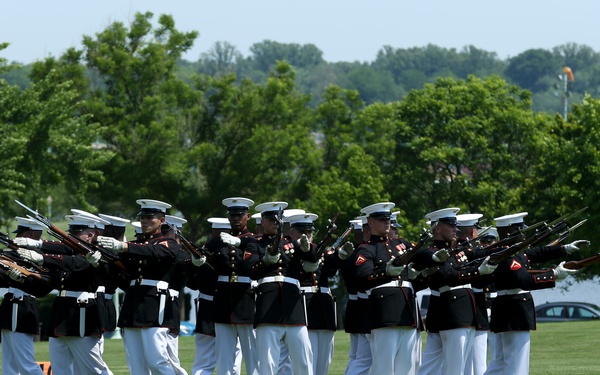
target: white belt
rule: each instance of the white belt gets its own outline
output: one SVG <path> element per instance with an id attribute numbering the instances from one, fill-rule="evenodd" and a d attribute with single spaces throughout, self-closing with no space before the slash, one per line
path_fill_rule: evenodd
<path id="1" fill-rule="evenodd" d="M 367 293 L 363 292 L 359 292 L 357 293 L 358 299 L 368 299 L 369 297 Z"/>
<path id="2" fill-rule="evenodd" d="M 169 294 L 172 300 L 179 297 L 179 291 L 172 289 L 168 289 Z"/>
<path id="3" fill-rule="evenodd" d="M 105 286 L 98 286 L 96 290 L 96 293 L 105 293 Z"/>
<path id="4" fill-rule="evenodd" d="M 472 291 L 475 293 L 483 293 L 484 291 L 483 289 L 477 288 L 472 288 Z"/>
<path id="5" fill-rule="evenodd" d="M 111 300 L 113 296 L 113 294 L 104 294 L 104 298 L 107 300 Z"/>
<path id="6" fill-rule="evenodd" d="M 293 278 L 282 276 L 268 276 L 258 280 L 258 284 L 260 285 L 265 283 L 278 282 L 284 282 L 289 283 L 295 285 L 299 288 L 300 288 L 300 284 L 298 280 Z"/>
<path id="7" fill-rule="evenodd" d="M 160 291 L 166 291 L 168 288 L 168 282 L 160 280 L 142 279 L 135 279 L 130 282 L 130 286 L 138 285 L 151 286 L 158 287 L 156 288 Z"/>
<path id="8" fill-rule="evenodd" d="M 441 292 L 442 293 L 453 290 L 464 289 L 471 289 L 471 285 L 469 284 L 464 284 L 466 285 L 452 286 L 454 287 L 447 286 L 443 286 L 438 289 L 440 290 L 431 290 L 431 294 L 435 296 L 439 296 Z"/>
<path id="9" fill-rule="evenodd" d="M 319 293 L 319 292 L 332 295 L 329 287 L 309 286 L 302 286 L 304 287 L 300 287 L 300 290 L 305 293 Z"/>
<path id="10" fill-rule="evenodd" d="M 65 290 L 61 290 L 58 295 L 58 296 L 62 297 L 66 297 L 77 298 L 77 302 L 80 303 L 87 303 L 88 298 L 89 299 L 94 299 L 96 298 L 96 294 L 92 292 L 70 291 Z"/>
<path id="11" fill-rule="evenodd" d="M 374 289 L 382 288 L 387 287 L 403 287 L 412 289 L 412 287 L 411 283 L 407 281 L 394 280 L 390 281 L 390 282 L 376 286 L 368 290 L 367 291 L 367 295 L 370 295 Z"/>
<path id="12" fill-rule="evenodd" d="M 205 299 L 203 300 L 213 301 L 213 296 L 211 295 L 205 294 L 200 292 L 198 296 L 199 299 Z"/>
<path id="13" fill-rule="evenodd" d="M 355 294 L 349 294 L 348 296 L 349 300 L 358 300 L 358 296 Z"/>
<path id="14" fill-rule="evenodd" d="M 25 297 L 34 297 L 29 294 L 19 289 L 13 287 L 9 287 L 7 293 L 12 293 L 13 295 L 12 299 L 22 300 L 24 296 Z"/>
<path id="15" fill-rule="evenodd" d="M 514 288 L 516 289 L 501 290 L 497 291 L 497 296 L 509 295 L 513 295 L 520 294 L 529 293 L 529 291 L 523 290 L 519 288 Z"/>
<path id="16" fill-rule="evenodd" d="M 251 283 L 251 278 L 247 276 L 241 276 L 233 275 L 229 276 L 225 275 L 221 275 L 219 276 L 218 277 L 218 282 L 242 283 Z"/>
<path id="17" fill-rule="evenodd" d="M 496 293 L 498 292 L 489 292 L 486 297 L 489 298 L 496 298 L 498 294 Z"/>

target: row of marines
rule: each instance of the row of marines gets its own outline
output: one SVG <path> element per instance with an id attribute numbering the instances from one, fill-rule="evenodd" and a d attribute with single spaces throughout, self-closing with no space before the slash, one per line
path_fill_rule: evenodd
<path id="1" fill-rule="evenodd" d="M 481 246 L 485 237 L 477 235 L 479 214 L 458 215 L 458 208 L 443 209 L 426 214 L 434 244 L 424 246 L 399 238 L 392 202 L 377 203 L 361 209 L 362 217 L 352 221 L 355 239 L 328 247 L 313 242 L 314 223 L 319 216 L 299 210 L 287 210 L 287 202 L 268 202 L 255 206 L 259 233 L 250 233 L 247 227 L 253 200 L 235 196 L 221 201 L 227 209 L 227 218 L 210 218 L 213 228 L 212 239 L 201 248 L 181 242 L 180 231 L 186 220 L 166 214 L 170 204 L 141 198 L 139 234 L 137 241 L 123 241 L 126 219 L 76 210 L 69 216 L 69 233 L 83 242 L 97 245 L 83 255 L 61 242 L 40 241 L 41 229 L 21 217 L 14 242 L 18 247 L 11 258 L 33 262 L 42 276 L 9 266 L 2 279 L 10 289 L 0 308 L 4 374 L 35 373 L 31 335 L 36 332 L 34 298 L 58 290 L 49 325 L 50 357 L 54 374 L 112 373 L 102 358 L 103 334 L 121 326 L 128 364 L 131 374 L 186 374 L 177 357 L 177 339 L 180 316 L 180 296 L 185 286 L 198 290 L 197 306 L 196 353 L 192 373 L 239 374 L 242 356 L 247 374 L 327 374 L 332 357 L 337 313 L 329 282 L 339 270 L 348 291 L 344 328 L 352 337 L 346 374 L 464 374 L 522 374 L 528 372 L 529 330 L 536 329 L 530 290 L 555 286 L 555 282 L 573 272 L 561 266 L 531 275 L 527 270 L 531 264 L 561 257 L 590 243 L 582 241 L 530 249 L 496 265 L 486 257 L 499 249 L 476 247 L 469 241 L 477 237 Z M 524 213 L 495 218 L 499 239 L 511 237 L 523 227 Z M 415 291 L 430 288 L 431 300 L 425 326 L 421 318 Z M 485 289 L 494 283 L 498 292 L 492 306 L 492 319 L 488 322 Z M 122 308 L 117 313 L 111 298 L 117 288 L 125 291 Z M 491 340 L 492 362 L 487 366 L 487 334 L 490 329 L 496 333 Z M 420 331 L 427 327 L 427 345 L 421 354 Z M 410 253 L 410 263 L 393 261 L 404 258 Z"/>

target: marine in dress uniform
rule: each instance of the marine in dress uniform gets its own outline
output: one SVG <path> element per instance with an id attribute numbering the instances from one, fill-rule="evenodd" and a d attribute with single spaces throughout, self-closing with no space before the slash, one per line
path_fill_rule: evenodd
<path id="1" fill-rule="evenodd" d="M 210 264 L 203 263 L 196 267 L 192 268 L 188 282 L 188 287 L 199 292 L 195 300 L 196 309 L 195 346 L 196 350 L 192 367 L 192 375 L 212 375 L 217 364 L 215 346 L 215 334 L 213 301 L 217 283 L 218 273 Z M 211 239 L 219 239 L 222 232 L 226 233 L 230 233 L 231 229 L 229 219 L 225 218 L 212 217 L 206 220 L 211 224 Z M 241 374 L 241 368 L 242 356 L 238 341 L 236 348 L 236 353 L 234 371 L 235 374 Z M 210 252 L 204 244 L 202 253 Z"/>
<path id="2" fill-rule="evenodd" d="M 2 331 L 2 373 L 8 375 L 27 374 L 42 375 L 42 371 L 34 359 L 34 335 L 39 334 L 39 325 L 40 321 L 38 307 L 35 298 L 47 295 L 53 289 L 50 285 L 31 276 L 26 277 L 18 270 L 3 271 L 0 280 L 0 285 L 8 290 L 0 305 L 0 327 Z M 42 234 L 43 229 L 36 221 L 22 217 L 16 217 L 19 227 L 13 232 L 17 237 L 28 238 L 39 240 Z M 13 258 L 18 258 L 17 253 L 6 251 L 4 255 Z"/>
<path id="3" fill-rule="evenodd" d="M 365 290 L 361 288 L 355 276 L 356 259 L 359 253 L 355 250 L 344 262 L 340 270 L 340 274 L 344 280 L 348 295 L 348 299 L 345 310 L 344 321 L 344 329 L 350 336 L 349 360 L 345 371 L 345 375 L 361 375 L 368 374 L 370 370 L 372 362 L 372 356 L 370 342 L 370 329 L 367 324 L 366 315 L 368 307 L 368 296 Z M 354 246 L 358 247 L 370 238 L 370 229 L 368 225 L 366 216 L 362 216 L 350 221 L 354 228 Z"/>
<path id="4" fill-rule="evenodd" d="M 173 374 L 174 370 L 170 362 L 167 348 L 169 331 L 176 328 L 177 321 L 169 307 L 171 280 L 178 269 L 177 262 L 182 251 L 174 238 L 163 235 L 161 228 L 165 221 L 165 216 L 170 204 L 152 199 L 140 199 L 136 201 L 140 206 L 139 216 L 143 235 L 143 242 L 122 242 L 109 237 L 99 236 L 98 241 L 100 245 L 115 252 L 125 267 L 130 279 L 126 289 L 117 325 L 123 329 L 123 337 L 129 369 L 132 374 Z"/>
<path id="5" fill-rule="evenodd" d="M 283 341 L 288 348 L 294 374 L 313 374 L 312 356 L 306 323 L 306 311 L 300 291 L 299 277 L 303 262 L 317 262 L 316 255 L 309 245 L 307 238 L 303 239 L 300 244 L 282 239 L 274 241 L 279 223 L 276 218 L 279 212 L 288 206 L 286 202 L 267 202 L 255 207 L 262 213 L 262 222 L 264 233 L 257 243 L 249 243 L 246 264 L 251 271 L 258 284 L 256 291 L 257 298 L 254 322 L 256 332 L 260 371 L 260 375 L 273 375 L 277 373 L 281 351 L 279 342 Z M 271 250 L 272 245 L 277 247 Z"/>
<path id="6" fill-rule="evenodd" d="M 391 202 L 382 202 L 365 207 L 361 211 L 366 215 L 371 232 L 369 241 L 359 246 L 357 252 L 355 275 L 359 283 L 369 296 L 368 303 L 367 320 L 370 325 L 371 338 L 370 339 L 373 359 L 370 374 L 417 374 L 417 330 L 419 318 L 412 286 L 408 280 L 404 265 L 396 266 L 392 263 L 394 258 L 413 247 L 409 242 L 398 239 L 391 241 L 389 239 L 391 209 L 396 205 Z"/>
<path id="7" fill-rule="evenodd" d="M 181 309 L 183 290 L 187 283 L 189 266 L 191 265 L 191 258 L 187 251 L 180 251 L 175 264 L 177 268 L 170 282 L 169 289 L 169 297 L 168 301 L 174 321 L 174 328 L 169 330 L 167 347 L 170 361 L 176 375 L 187 375 L 187 372 L 183 368 L 178 357 L 178 348 L 181 318 Z M 169 215 L 165 215 L 165 225 L 162 226 L 163 235 L 173 237 L 180 246 L 181 244 L 179 238 L 174 230 L 181 231 L 184 223 L 188 223 L 186 219 L 177 216 Z"/>
<path id="8" fill-rule="evenodd" d="M 528 291 L 554 287 L 557 280 L 561 280 L 577 271 L 564 269 L 562 261 L 555 269 L 550 269 L 545 272 L 533 274 L 528 272 L 532 264 L 545 262 L 560 258 L 584 246 L 589 245 L 589 241 L 581 240 L 565 245 L 559 245 L 530 248 L 500 263 L 495 273 L 495 284 L 497 295 L 492 304 L 491 311 L 490 328 L 495 334 L 494 350 L 486 374 L 529 374 L 530 338 L 530 331 L 536 329 L 535 312 L 535 307 L 532 294 Z M 517 232 L 519 228 L 525 227 L 524 218 L 528 212 L 523 212 L 495 218 L 494 220 L 501 240 Z"/>
<path id="9" fill-rule="evenodd" d="M 485 290 L 492 281 L 492 276 L 482 277 L 476 279 L 471 282 L 473 294 L 475 301 L 477 320 L 478 324 L 476 328 L 472 349 L 467 359 L 465 371 L 465 375 L 483 375 L 487 367 L 487 342 L 489 327 L 489 322 L 487 310 L 486 294 Z M 479 222 L 483 215 L 477 213 L 457 215 L 457 246 L 465 246 L 465 252 L 469 260 L 479 257 L 478 252 L 468 241 L 479 237 L 479 229 L 481 229 Z"/>
<path id="10" fill-rule="evenodd" d="M 436 267 L 427 278 L 427 282 L 431 291 L 431 299 L 426 319 L 427 341 L 423 356 L 419 374 L 439 374 L 441 368 L 444 375 L 464 374 L 466 366 L 466 359 L 472 348 L 475 329 L 479 324 L 475 312 L 474 298 L 470 282 L 485 274 L 491 274 L 496 267 L 488 264 L 487 259 L 479 265 L 461 268 L 461 264 L 466 263 L 468 259 L 463 251 L 452 253 L 445 262 Z M 443 250 L 450 250 L 456 240 L 457 226 L 456 214 L 459 208 L 446 208 L 429 213 L 425 217 L 431 224 L 433 228 L 433 244 L 429 249 L 429 253 L 436 253 Z"/>
<path id="11" fill-rule="evenodd" d="M 96 291 L 108 274 L 108 268 L 105 263 L 100 263 L 100 253 L 94 250 L 84 256 L 78 253 L 68 255 L 73 250 L 64 245 L 59 249 L 59 244 L 53 244 L 52 248 L 60 251 L 53 253 L 46 252 L 42 253 L 32 250 L 18 249 L 19 254 L 24 258 L 50 269 L 52 274 L 53 286 L 59 292 L 53 304 L 48 325 L 49 351 L 53 374 L 112 374 L 102 357 L 103 343 L 102 336 L 104 329 L 104 316 L 97 300 Z M 91 243 L 96 233 L 97 221 L 92 217 L 76 215 L 66 215 L 69 222 L 69 234 L 81 241 Z"/>

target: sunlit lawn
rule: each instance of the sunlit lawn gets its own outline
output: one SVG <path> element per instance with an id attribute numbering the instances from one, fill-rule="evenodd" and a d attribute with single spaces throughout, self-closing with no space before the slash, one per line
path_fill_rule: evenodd
<path id="1" fill-rule="evenodd" d="M 562 375 L 589 374 L 600 374 L 600 360 L 598 356 L 600 352 L 600 321 L 587 322 L 550 323 L 538 324 L 538 330 L 532 333 L 530 375 L 541 375 L 558 374 Z M 115 375 L 124 374 L 129 374 L 125 359 L 122 339 L 112 339 L 105 342 L 104 358 Z M 337 332 L 335 339 L 335 352 L 330 374 L 343 374 L 346 366 L 349 343 L 349 336 L 343 332 Z M 190 374 L 195 350 L 194 338 L 190 336 L 180 338 L 179 348 L 182 365 Z M 37 361 L 48 361 L 48 342 L 37 342 L 35 346 Z"/>

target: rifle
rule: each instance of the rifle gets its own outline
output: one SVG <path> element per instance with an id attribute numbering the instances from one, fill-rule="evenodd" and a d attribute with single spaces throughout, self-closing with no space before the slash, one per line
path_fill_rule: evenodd
<path id="1" fill-rule="evenodd" d="M 570 235 L 572 231 L 573 231 L 582 225 L 588 220 L 586 218 L 578 223 L 572 226 L 559 234 L 559 237 L 547 245 L 548 246 L 552 246 L 560 244 L 565 239 Z"/>
<path id="2" fill-rule="evenodd" d="M 0 266 L 6 270 L 15 269 L 21 272 L 24 276 L 33 278 L 46 284 L 50 285 L 52 282 L 51 278 L 48 274 L 34 271 L 30 270 L 25 267 L 20 265 L 12 259 L 4 255 L 0 255 Z"/>
<path id="3" fill-rule="evenodd" d="M 600 262 L 600 253 L 591 256 L 580 260 L 567 261 L 563 265 L 564 268 L 572 270 L 579 270 L 583 268 Z M 531 269 L 527 271 L 531 274 L 536 274 L 546 272 L 550 269 L 542 270 L 531 270 Z"/>
<path id="4" fill-rule="evenodd" d="M 27 215 L 30 219 L 34 220 L 47 229 L 47 233 L 65 244 L 77 252 L 84 255 L 94 251 L 99 251 L 102 256 L 102 258 L 105 262 L 113 264 L 122 270 L 127 269 L 115 254 L 96 244 L 85 242 L 70 234 L 64 231 L 52 223 L 48 218 L 33 210 L 16 199 L 15 202 L 32 213 L 35 216 Z"/>
<path id="5" fill-rule="evenodd" d="M 11 250 L 18 250 L 18 247 L 8 235 L 8 234 L 1 232 L 0 233 L 0 243 L 4 245 Z"/>
<path id="6" fill-rule="evenodd" d="M 490 255 L 489 264 L 497 264 L 515 255 L 526 248 L 543 241 L 551 235 L 557 232 L 562 233 L 563 229 L 568 228 L 567 220 L 583 212 L 588 207 L 586 207 L 572 214 L 566 214 L 560 217 L 549 224 L 544 224 L 544 229 L 535 233 L 533 236 L 498 252 Z M 479 258 L 467 263 L 461 264 L 461 269 L 475 265 L 479 264 L 486 258 Z"/>
<path id="7" fill-rule="evenodd" d="M 333 245 L 332 244 L 331 249 L 333 252 L 337 252 L 342 245 L 342 244 L 346 239 L 349 235 L 353 229 L 353 225 L 351 223 L 350 226 L 343 232 L 341 236 L 337 238 Z"/>
<path id="8" fill-rule="evenodd" d="M 413 247 L 402 254 L 394 258 L 392 265 L 397 267 L 403 265 L 407 265 L 411 260 L 419 249 L 424 246 L 427 241 L 432 237 L 432 232 L 439 222 L 435 222 L 435 224 L 428 229 L 424 228 L 418 243 Z"/>
<path id="9" fill-rule="evenodd" d="M 337 227 L 335 223 L 339 214 L 339 212 L 335 214 L 333 218 L 329 219 L 328 218 L 328 223 L 327 230 L 325 235 L 316 247 L 315 251 L 316 253 L 317 259 L 320 258 L 325 249 L 327 244 L 330 240 L 334 231 L 338 228 Z"/>
<path id="10" fill-rule="evenodd" d="M 281 240 L 283 237 L 283 209 L 279 207 L 279 211 L 276 217 L 276 220 L 278 224 L 277 230 L 275 235 L 273 238 L 271 245 L 268 246 L 267 249 L 270 255 L 274 256 L 279 253 L 279 248 Z"/>

